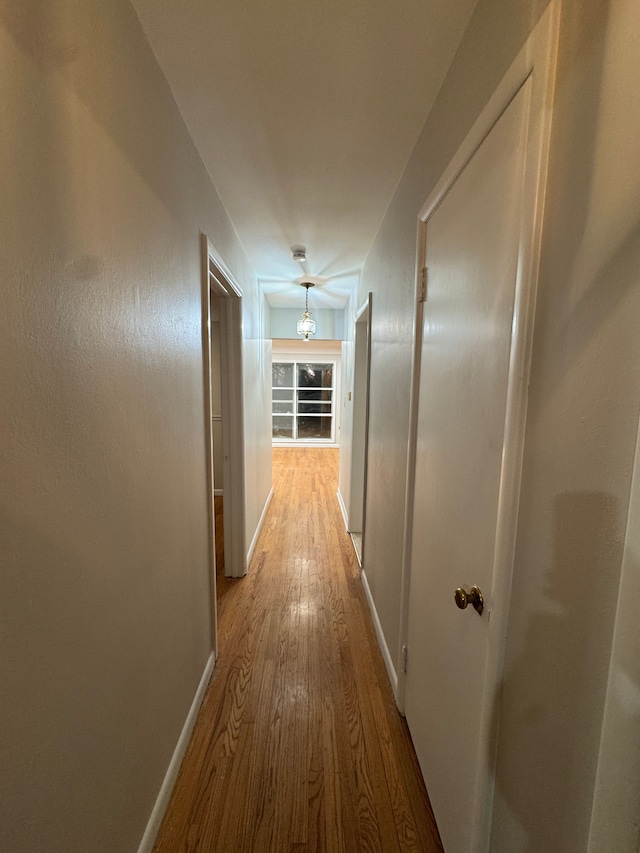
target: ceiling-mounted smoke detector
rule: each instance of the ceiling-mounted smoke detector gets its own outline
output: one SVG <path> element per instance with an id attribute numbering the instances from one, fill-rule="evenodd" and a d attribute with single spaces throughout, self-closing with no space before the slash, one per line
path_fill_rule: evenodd
<path id="1" fill-rule="evenodd" d="M 304 263 L 306 260 L 306 249 L 304 246 L 300 246 L 296 245 L 291 247 L 293 260 L 299 263 Z"/>

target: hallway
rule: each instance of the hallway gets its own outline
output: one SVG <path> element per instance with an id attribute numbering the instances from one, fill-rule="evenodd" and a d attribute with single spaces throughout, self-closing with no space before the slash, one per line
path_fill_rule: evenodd
<path id="1" fill-rule="evenodd" d="M 219 658 L 154 851 L 158 853 L 211 853 L 217 851 L 264 853 L 290 851 L 367 851 L 436 853 L 442 850 L 405 722 L 398 714 L 373 630 L 355 556 L 336 501 L 338 450 L 277 448 L 273 453 L 274 495 L 246 578 L 229 582 L 219 603 Z"/>

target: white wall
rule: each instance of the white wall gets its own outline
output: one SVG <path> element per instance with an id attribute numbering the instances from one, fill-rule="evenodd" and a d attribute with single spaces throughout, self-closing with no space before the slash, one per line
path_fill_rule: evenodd
<path id="1" fill-rule="evenodd" d="M 271 412 L 271 341 L 257 337 L 253 339 L 245 339 L 243 350 L 243 368 L 245 383 L 244 411 L 245 415 L 245 488 L 246 513 L 246 541 L 248 549 L 255 538 L 255 534 L 271 490 L 272 481 Z"/>
<path id="2" fill-rule="evenodd" d="M 637 444 L 620 584 L 601 742 L 589 842 L 589 853 L 613 850 L 623 853 L 636 853 L 640 840 L 640 634 L 638 628 L 638 615 L 640 611 L 640 430 Z"/>
<path id="3" fill-rule="evenodd" d="M 362 534 L 364 517 L 366 452 L 367 381 L 368 341 L 368 311 L 367 317 L 356 323 L 356 335 L 354 345 L 354 370 L 353 389 L 350 401 L 353 407 L 352 418 L 350 497 L 348 508 L 349 531 Z"/>
<path id="4" fill-rule="evenodd" d="M 521 516 L 517 547 L 509 646 L 503 690 L 502 746 L 498 754 L 495 847 L 525 849 L 531 838 L 543 849 L 571 853 L 586 849 L 625 531 L 640 398 L 640 111 L 639 91 L 632 84 L 640 72 L 638 5 L 631 0 L 616 0 L 587 7 L 579 2 L 566 4 L 563 24 L 548 206 L 531 385 Z M 535 791 L 525 796 L 523 762 L 527 765 L 527 784 Z"/>
<path id="5" fill-rule="evenodd" d="M 253 280 L 251 288 L 244 291 L 243 306 L 243 353 L 245 436 L 245 490 L 246 512 L 246 542 L 248 547 L 253 540 L 272 486 L 271 411 L 271 340 L 267 339 L 265 331 L 268 306 L 262 291 Z"/>
<path id="6" fill-rule="evenodd" d="M 522 495 L 496 770 L 497 785 L 492 844 L 494 853 L 583 853 L 587 846 L 640 403 L 640 104 L 636 82 L 640 73 L 637 8 L 633 0 L 565 1 L 561 31 L 557 97 L 553 128 L 548 200 L 536 321 Z M 369 483 L 366 532 L 367 577 L 387 642 L 396 660 L 398 655 L 403 508 L 408 420 L 417 213 L 547 4 L 528 0 L 480 0 L 468 29 L 368 257 L 360 287 L 360 299 L 373 290 Z"/>
<path id="7" fill-rule="evenodd" d="M 316 323 L 316 331 L 313 340 L 342 340 L 345 332 L 344 315 L 344 310 L 324 309 L 314 309 L 310 305 L 312 318 Z M 301 318 L 305 300 L 301 300 L 301 309 L 277 308 L 270 307 L 269 312 L 269 320 L 268 333 L 271 338 L 276 339 L 293 338 L 296 334 L 297 321 Z"/>
<path id="8" fill-rule="evenodd" d="M 354 370 L 355 325 L 358 307 L 358 296 L 355 292 L 350 298 L 344 312 L 345 320 L 345 338 L 342 343 L 341 356 L 341 398 L 340 402 L 341 416 L 341 443 L 340 448 L 338 494 L 344 516 L 348 515 L 351 493 L 351 472 L 352 450 Z"/>
<path id="9" fill-rule="evenodd" d="M 224 482 L 223 471 L 222 428 L 221 415 L 222 411 L 221 378 L 221 353 L 220 349 L 221 335 L 218 299 L 214 298 L 210 301 L 212 306 L 211 327 L 211 403 L 214 480 L 214 487 L 216 491 L 222 491 Z"/>
<path id="10" fill-rule="evenodd" d="M 93 853 L 136 850 L 209 655 L 210 633 L 202 352 L 200 231 L 205 232 L 244 291 L 248 389 L 269 348 L 261 338 L 263 308 L 252 270 L 196 152 L 130 5 L 125 1 L 27 3 L 3 3 L 0 12 L 0 154 L 2 219 L 0 353 L 3 407 L 0 416 L 0 504 L 2 512 L 0 642 L 0 849 L 7 851 Z M 270 487 L 268 414 L 263 396 L 247 394 L 248 462 L 256 480 L 247 517 L 254 522 Z"/>

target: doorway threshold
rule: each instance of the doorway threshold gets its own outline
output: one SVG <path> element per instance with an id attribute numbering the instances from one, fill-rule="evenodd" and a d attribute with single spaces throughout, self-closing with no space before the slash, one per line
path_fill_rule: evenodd
<path id="1" fill-rule="evenodd" d="M 354 548 L 358 562 L 361 569 L 362 567 L 362 533 L 355 533 L 351 532 L 350 535 Z"/>

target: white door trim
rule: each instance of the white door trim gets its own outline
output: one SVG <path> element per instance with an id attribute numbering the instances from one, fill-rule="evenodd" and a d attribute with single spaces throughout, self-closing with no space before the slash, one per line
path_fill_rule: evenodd
<path id="1" fill-rule="evenodd" d="M 371 336 L 373 295 L 370 291 L 367 298 L 356 314 L 353 363 L 354 367 L 353 382 L 353 403 L 349 508 L 347 515 L 349 532 L 359 534 L 362 540 L 358 557 L 361 567 L 364 565 L 364 551 L 366 520 L 370 399 L 370 390 Z"/>
<path id="2" fill-rule="evenodd" d="M 224 529 L 225 575 L 232 577 L 243 577 L 247 572 L 245 478 L 244 389 L 242 361 L 242 291 L 204 234 L 201 236 L 203 264 L 203 336 L 205 356 L 205 372 L 209 368 L 206 378 L 206 387 L 210 390 L 210 296 L 220 297 L 220 359 L 224 495 L 225 505 L 223 516 Z M 209 498 L 213 507 L 213 456 L 210 391 L 207 390 L 207 473 Z M 210 560 L 213 570 L 213 590 L 215 595 L 215 549 Z M 209 540 L 214 543 L 213 534 Z M 214 515 L 210 512 L 211 522 Z"/>
<path id="3" fill-rule="evenodd" d="M 208 282 L 208 254 L 206 237 L 201 234 L 201 260 L 202 264 L 201 285 L 202 342 L 203 354 L 203 378 L 206 475 L 209 579 L 210 631 L 210 637 L 213 659 L 217 659 L 218 652 L 217 635 L 217 603 L 216 580 L 214 474 L 213 429 L 212 416 L 213 405 L 212 400 L 212 349 L 211 326 L 211 306 Z"/>
<path id="4" fill-rule="evenodd" d="M 420 297 L 422 273 L 426 263 L 426 224 L 455 181 L 512 100 L 528 79 L 531 83 L 523 182 L 523 212 L 520 236 L 507 398 L 507 406 L 495 549 L 495 586 L 492 610 L 492 641 L 487 670 L 486 695 L 492 693 L 501 678 L 509 606 L 527 405 L 527 389 L 532 347 L 534 314 L 544 206 L 558 31 L 560 0 L 553 0 L 426 201 L 418 216 L 417 232 L 414 338 L 406 492 L 401 595 L 401 619 L 398 648 L 402 650 L 408 639 L 411 552 L 421 352 L 422 348 L 423 304 Z M 466 817 L 474 822 L 474 851 L 487 850 L 493 785 L 486 767 L 479 767 L 478 789 L 484 792 L 479 802 L 478 814 Z M 401 655 L 397 662 L 398 682 L 397 701 L 402 713 L 405 706 L 406 675 L 403 671 Z M 493 722 L 486 713 L 481 728 L 488 752 L 495 741 Z"/>

